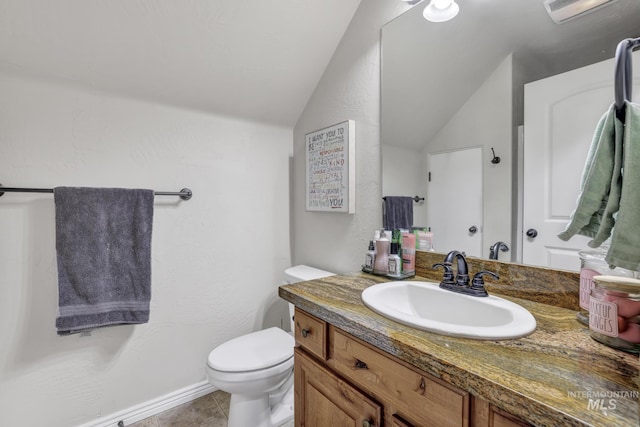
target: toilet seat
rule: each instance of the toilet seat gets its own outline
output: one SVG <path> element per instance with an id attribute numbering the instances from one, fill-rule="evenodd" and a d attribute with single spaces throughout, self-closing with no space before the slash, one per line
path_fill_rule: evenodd
<path id="1" fill-rule="evenodd" d="M 291 335 L 276 327 L 272 327 L 235 338 L 220 345 L 210 352 L 207 363 L 210 369 L 220 372 L 233 373 L 245 373 L 266 370 L 284 363 L 293 357 L 293 348 L 296 342 Z"/>
<path id="2" fill-rule="evenodd" d="M 294 349 L 295 341 L 293 336 L 279 328 L 270 328 L 233 339 L 220 345 L 208 354 L 206 367 L 206 374 L 211 386 L 231 394 L 228 417 L 228 427 L 244 427 L 250 425 L 258 427 L 272 427 L 279 426 L 293 419 L 294 411 Z M 334 275 L 328 272 L 301 265 L 286 269 L 285 284 L 289 284 Z"/>

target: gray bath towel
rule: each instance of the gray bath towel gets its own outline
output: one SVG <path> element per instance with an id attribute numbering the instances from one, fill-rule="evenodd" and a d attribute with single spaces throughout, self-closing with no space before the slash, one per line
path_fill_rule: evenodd
<path id="1" fill-rule="evenodd" d="M 154 194 L 152 190 L 107 188 L 56 187 L 54 191 L 56 210 L 56 241 L 59 293 L 59 311 L 56 323 L 59 336 L 106 326 L 121 324 L 148 323 L 151 292 L 151 242 Z"/>
<path id="2" fill-rule="evenodd" d="M 401 228 L 409 230 L 413 225 L 413 198 L 406 196 L 386 196 L 384 199 L 384 220 L 383 222 L 385 230 L 393 230 Z"/>

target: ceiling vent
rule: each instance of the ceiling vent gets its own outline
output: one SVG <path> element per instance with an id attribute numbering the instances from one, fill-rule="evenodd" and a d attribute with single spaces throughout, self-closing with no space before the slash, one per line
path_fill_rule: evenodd
<path id="1" fill-rule="evenodd" d="M 544 0 L 544 6 L 554 22 L 560 24 L 580 16 L 617 1 L 618 0 Z"/>

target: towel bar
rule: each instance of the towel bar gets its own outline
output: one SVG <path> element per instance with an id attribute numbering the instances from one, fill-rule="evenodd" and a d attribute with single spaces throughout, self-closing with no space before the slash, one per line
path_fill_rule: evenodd
<path id="1" fill-rule="evenodd" d="M 5 192 L 14 192 L 37 193 L 53 193 L 54 190 L 51 188 L 25 188 L 3 187 L 0 183 L 0 196 L 4 195 Z M 163 196 L 179 196 L 183 200 L 190 200 L 192 196 L 192 191 L 188 188 L 184 188 L 177 192 L 154 191 L 154 195 Z"/>
<path id="2" fill-rule="evenodd" d="M 413 199 L 413 201 L 417 203 L 421 201 L 424 201 L 425 199 L 424 197 L 414 196 Z M 384 200 L 386 200 L 386 196 L 381 198 Z M 1 185 L 0 188 L 2 188 Z"/>

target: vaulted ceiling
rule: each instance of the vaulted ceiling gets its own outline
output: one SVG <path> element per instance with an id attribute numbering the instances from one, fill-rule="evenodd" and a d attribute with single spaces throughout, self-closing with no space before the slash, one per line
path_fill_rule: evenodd
<path id="1" fill-rule="evenodd" d="M 0 71 L 52 78 L 63 82 L 161 103 L 284 126 L 294 126 L 331 58 L 361 0 L 13 0 L 0 0 Z"/>

